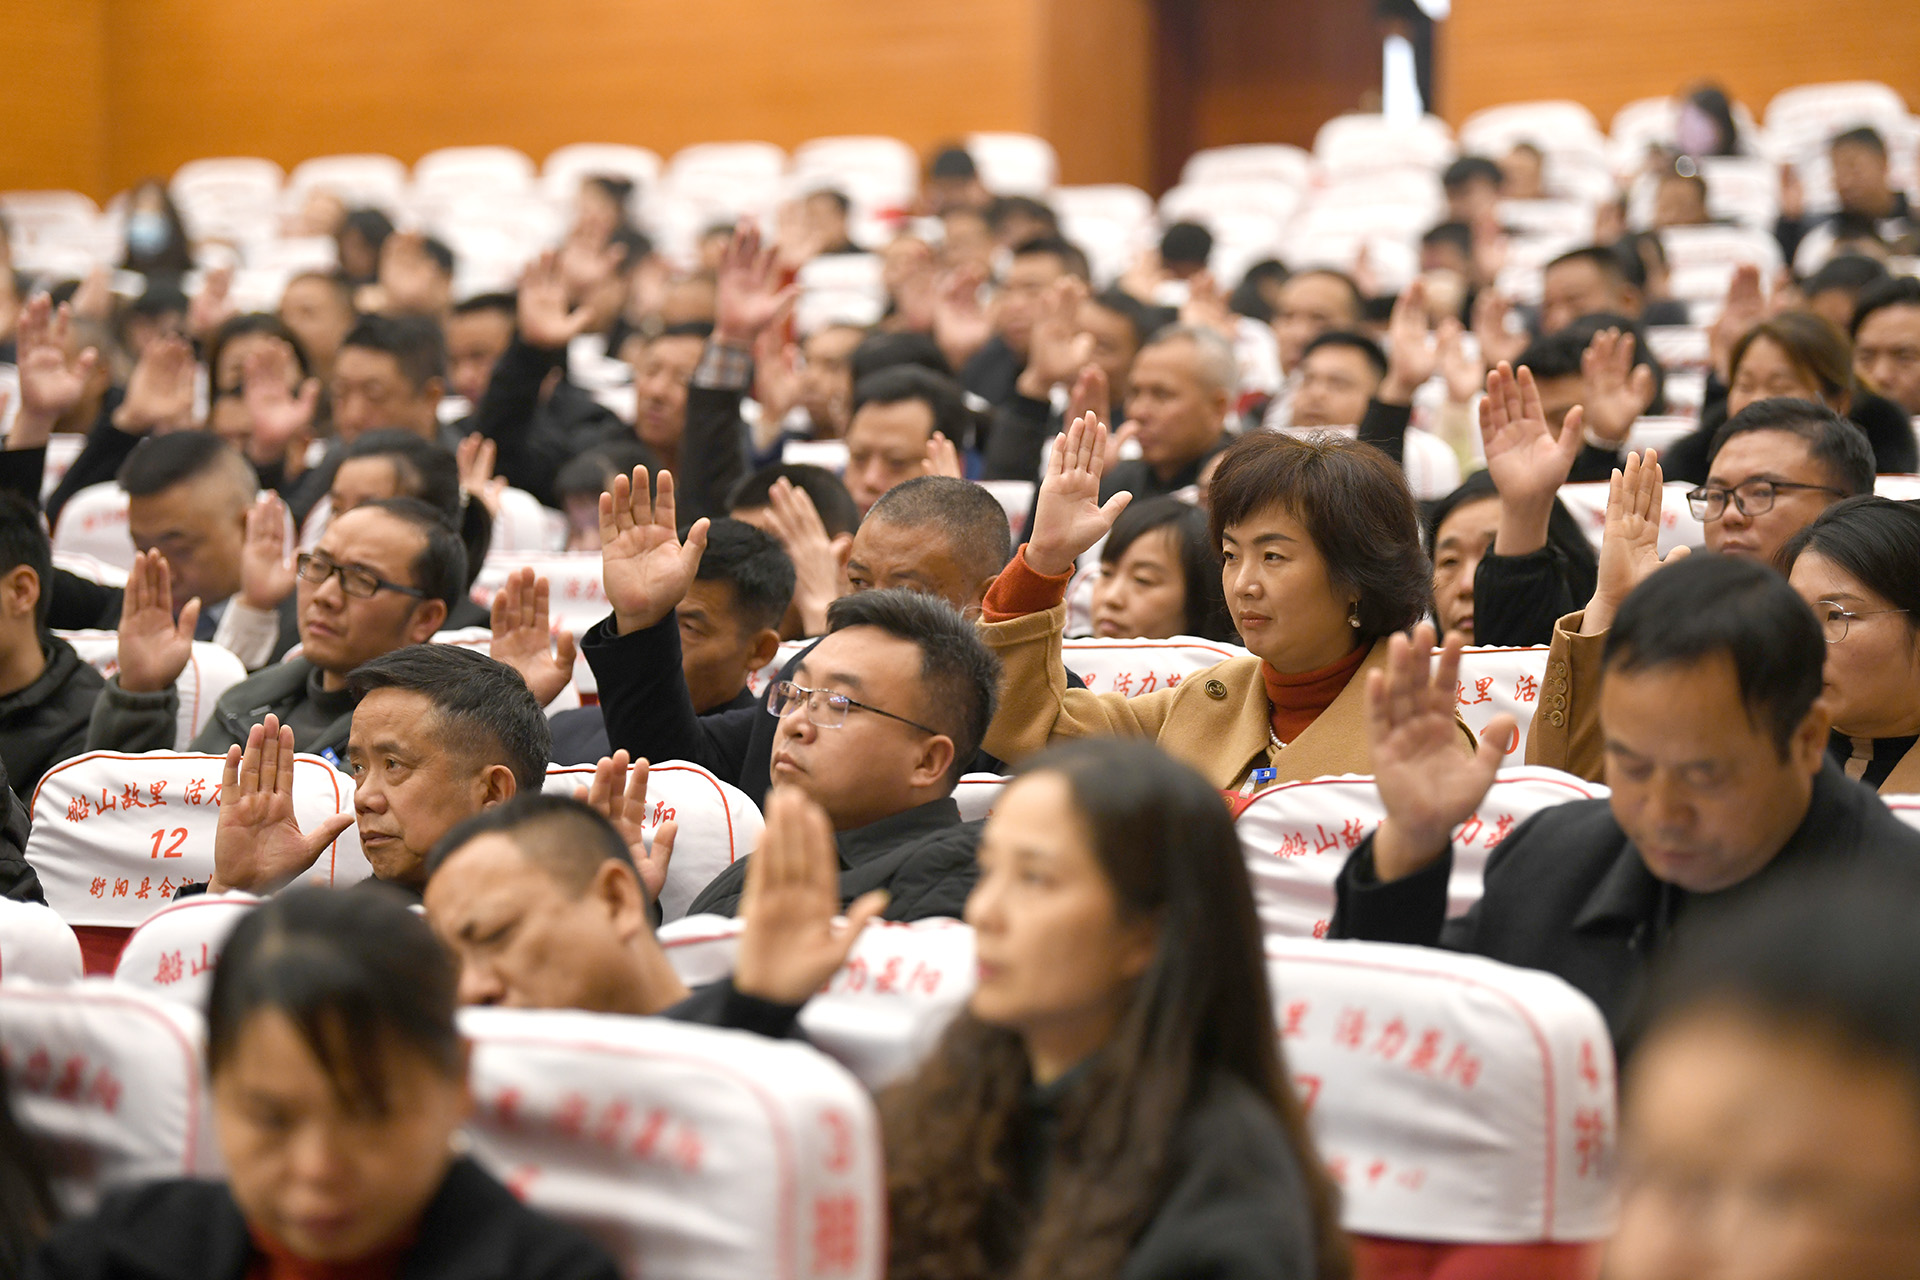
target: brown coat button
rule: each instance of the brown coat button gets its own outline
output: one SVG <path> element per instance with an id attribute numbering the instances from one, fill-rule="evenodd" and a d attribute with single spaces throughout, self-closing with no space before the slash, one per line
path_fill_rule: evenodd
<path id="1" fill-rule="evenodd" d="M 1565 720 L 1564 713 L 1556 710 L 1550 713 L 1548 717 L 1549 723 L 1555 727 L 1563 727 Z"/>
<path id="2" fill-rule="evenodd" d="M 1211 698 L 1217 700 L 1225 700 L 1228 695 L 1228 689 L 1224 682 L 1218 679 L 1208 679 L 1205 684 L 1204 688 L 1207 695 Z"/>

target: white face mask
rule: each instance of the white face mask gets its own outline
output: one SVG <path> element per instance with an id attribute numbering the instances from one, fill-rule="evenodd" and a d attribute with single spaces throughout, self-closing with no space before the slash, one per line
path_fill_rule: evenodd
<path id="1" fill-rule="evenodd" d="M 1681 107 L 1676 127 L 1676 142 L 1680 152 L 1689 156 L 1709 155 L 1715 152 L 1721 143 L 1719 126 L 1713 118 L 1690 102 Z"/>
<path id="2" fill-rule="evenodd" d="M 166 247 L 171 237 L 171 230 L 167 219 L 161 212 L 149 210 L 132 213 L 127 220 L 126 237 L 129 250 L 135 255 L 148 256 L 156 254 Z"/>

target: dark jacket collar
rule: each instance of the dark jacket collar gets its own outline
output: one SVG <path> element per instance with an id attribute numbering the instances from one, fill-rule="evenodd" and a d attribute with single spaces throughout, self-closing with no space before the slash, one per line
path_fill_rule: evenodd
<path id="1" fill-rule="evenodd" d="M 934 831 L 959 824 L 961 820 L 957 804 L 951 797 L 947 796 L 895 814 L 862 827 L 839 833 L 836 839 L 842 870 L 848 870 L 887 853 L 907 842 Z"/>
<path id="2" fill-rule="evenodd" d="M 1862 825 L 1862 804 L 1871 794 L 1844 775 L 1828 754 L 1815 778 L 1807 812 L 1777 854 L 1747 881 L 1722 892 L 1738 892 L 1754 882 L 1833 851 L 1853 846 Z M 1663 928 L 1669 921 L 1662 918 L 1693 896 L 1655 878 L 1637 848 L 1629 839 L 1578 912 L 1572 925 L 1576 931 L 1647 927 Z"/>
<path id="3" fill-rule="evenodd" d="M 14 693 L 0 697 L 0 716 L 35 707 L 52 699 L 61 688 L 80 671 L 84 664 L 70 644 L 57 636 L 47 636 L 43 648 L 45 666 L 40 676 Z"/>

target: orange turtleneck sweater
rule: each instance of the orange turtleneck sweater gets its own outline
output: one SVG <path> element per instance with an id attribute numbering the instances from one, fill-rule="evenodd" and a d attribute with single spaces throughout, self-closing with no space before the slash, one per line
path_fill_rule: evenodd
<path id="1" fill-rule="evenodd" d="M 246 1280 L 395 1280 L 414 1241 L 411 1233 L 401 1240 L 361 1259 L 336 1263 L 315 1262 L 296 1256 L 277 1240 L 249 1224 L 249 1230 L 256 1251 L 247 1272 Z"/>
<path id="2" fill-rule="evenodd" d="M 1271 722 L 1274 733 L 1282 743 L 1290 743 L 1323 712 L 1349 683 L 1369 653 L 1368 645 L 1360 645 L 1345 657 L 1318 670 L 1294 675 L 1282 674 L 1263 659 L 1260 672 L 1272 707 Z M 1036 572 L 1026 563 L 1024 545 L 991 586 L 983 603 L 983 620 L 997 622 L 1053 608 L 1064 599 L 1072 574 L 1049 576 Z"/>

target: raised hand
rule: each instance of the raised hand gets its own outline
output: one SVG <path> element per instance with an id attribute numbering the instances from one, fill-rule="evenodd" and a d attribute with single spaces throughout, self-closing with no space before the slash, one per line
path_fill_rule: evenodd
<path id="1" fill-rule="evenodd" d="M 1081 328 L 1078 317 L 1080 308 L 1087 295 L 1086 285 L 1075 277 L 1067 276 L 1054 282 L 1043 295 L 1030 340 L 1028 361 L 1015 386 L 1019 393 L 1032 399 L 1046 400 L 1054 386 L 1071 380 L 1093 355 L 1094 336 Z"/>
<path id="2" fill-rule="evenodd" d="M 1375 872 L 1381 881 L 1398 880 L 1429 865 L 1445 852 L 1453 829 L 1472 815 L 1493 782 L 1516 723 L 1509 715 L 1496 716 L 1481 735 L 1476 752 L 1463 752 L 1456 716 L 1458 668 L 1465 637 L 1450 633 L 1435 665 L 1432 660 L 1435 631 L 1424 622 L 1415 628 L 1411 641 L 1400 633 L 1391 637 L 1386 668 L 1369 672 L 1366 693 L 1367 731 L 1375 778 L 1386 815 L 1374 838 Z"/>
<path id="3" fill-rule="evenodd" d="M 1099 501 L 1100 477 L 1104 469 L 1108 433 L 1105 425 L 1087 415 L 1075 420 L 1053 440 L 1026 550 L 1027 565 L 1042 575 L 1055 576 L 1071 571 L 1080 556 L 1105 536 L 1132 498 L 1128 491 L 1116 492 L 1104 505 Z"/>
<path id="4" fill-rule="evenodd" d="M 1227 295 L 1210 271 L 1202 270 L 1189 279 L 1187 300 L 1179 308 L 1180 322 L 1185 325 L 1211 329 L 1231 344 L 1236 338 L 1236 318 L 1230 308 Z"/>
<path id="5" fill-rule="evenodd" d="M 1479 408 L 1482 439 L 1488 471 L 1501 497 L 1502 515 L 1495 546 L 1496 555 L 1523 555 L 1545 544 L 1547 525 L 1558 488 L 1565 482 L 1583 442 L 1583 412 L 1579 405 L 1568 411 L 1557 439 L 1548 425 L 1531 371 L 1523 365 L 1517 374 L 1503 361 L 1487 377 L 1487 392 Z"/>
<path id="6" fill-rule="evenodd" d="M 1639 453 L 1630 453 L 1623 468 L 1614 470 L 1611 475 L 1605 527 L 1599 559 L 1595 593 L 1584 612 L 1580 634 L 1592 635 L 1608 630 L 1620 604 L 1632 590 L 1659 568 L 1689 554 L 1688 547 L 1675 547 L 1663 560 L 1658 550 L 1664 492 L 1657 451 L 1648 450 L 1644 458 Z"/>
<path id="7" fill-rule="evenodd" d="M 649 762 L 643 758 L 629 764 L 628 752 L 621 750 L 597 762 L 591 785 L 575 789 L 575 798 L 596 810 L 609 820 L 627 844 L 650 906 L 657 901 L 665 882 L 678 827 L 672 820 L 660 823 L 649 841 L 645 831 Z"/>
<path id="8" fill-rule="evenodd" d="M 549 251 L 529 264 L 522 273 L 517 296 L 517 325 L 520 338 L 530 346 L 548 351 L 563 348 L 590 325 L 593 319 L 592 311 L 585 306 L 569 309 L 568 291 L 557 256 Z"/>
<path id="9" fill-rule="evenodd" d="M 992 320 L 978 296 L 985 279 L 976 268 L 964 267 L 949 271 L 939 282 L 933 310 L 933 335 L 952 368 L 958 369 L 992 337 Z"/>
<path id="10" fill-rule="evenodd" d="M 1382 403 L 1397 405 L 1409 404 L 1415 391 L 1433 375 L 1439 363 L 1438 347 L 1429 336 L 1425 283 L 1417 278 L 1404 289 L 1392 308 L 1388 328 L 1389 370 L 1377 393 Z"/>
<path id="11" fill-rule="evenodd" d="M 941 432 L 935 430 L 929 438 L 923 463 L 924 474 L 965 480 L 964 466 L 957 446 Z"/>
<path id="12" fill-rule="evenodd" d="M 187 331 L 197 340 L 206 343 L 221 325 L 238 312 L 231 298 L 232 268 L 223 266 L 207 270 L 200 290 L 190 302 L 187 315 Z"/>
<path id="13" fill-rule="evenodd" d="M 884 910 L 890 898 L 886 890 L 870 891 L 852 903 L 840 920 L 839 861 L 831 823 L 822 807 L 795 787 L 776 787 L 768 798 L 765 829 L 759 846 L 748 861 L 745 885 L 738 913 L 743 922 L 732 984 L 740 993 L 778 1004 L 801 1005 L 841 967 L 865 926 Z"/>
<path id="14" fill-rule="evenodd" d="M 99 351 L 91 347 L 70 356 L 72 311 L 65 303 L 55 310 L 47 294 L 36 294 L 20 311 L 16 338 L 21 404 L 5 446 L 11 450 L 44 446 L 55 422 L 79 403 L 99 361 Z"/>
<path id="15" fill-rule="evenodd" d="M 824 635 L 828 606 L 846 592 L 845 565 L 851 544 L 850 538 L 830 539 L 809 495 L 782 476 L 769 490 L 769 515 L 773 536 L 782 544 L 795 568 L 794 604 L 798 609 L 804 635 Z"/>
<path id="16" fill-rule="evenodd" d="M 275 610 L 296 588 L 295 566 L 287 553 L 288 513 L 284 500 L 269 490 L 261 494 L 247 511 L 241 558 L 241 598 L 248 606 L 265 611 Z"/>
<path id="17" fill-rule="evenodd" d="M 1456 405 L 1468 405 L 1483 388 L 1488 370 L 1483 359 L 1467 345 L 1465 327 L 1458 320 L 1450 317 L 1441 321 L 1436 331 L 1436 348 L 1441 372 L 1450 402 Z"/>
<path id="18" fill-rule="evenodd" d="M 294 389 L 297 368 L 289 349 L 277 342 L 263 344 L 248 355 L 243 370 L 243 401 L 252 423 L 246 454 L 258 466 L 286 459 L 289 448 L 297 438 L 310 438 L 320 387 L 317 379 L 306 378 Z"/>
<path id="19" fill-rule="evenodd" d="M 469 434 L 460 441 L 456 449 L 456 459 L 462 492 L 483 504 L 494 519 L 498 519 L 501 509 L 501 496 L 508 487 L 507 479 L 494 476 L 498 447 L 494 441 L 476 432 Z"/>
<path id="20" fill-rule="evenodd" d="M 150 340 L 129 378 L 124 399 L 113 415 L 112 425 L 121 432 L 138 435 L 158 429 L 184 429 L 192 426 L 196 363 L 192 348 L 181 338 L 169 335 Z"/>
<path id="21" fill-rule="evenodd" d="M 1730 382 L 1732 350 L 1744 334 L 1768 315 L 1759 266 L 1743 262 L 1735 268 L 1721 312 L 1708 331 L 1710 360 L 1713 371 L 1723 384 Z"/>
<path id="22" fill-rule="evenodd" d="M 495 660 L 516 669 L 542 707 L 552 702 L 570 684 L 575 668 L 576 647 L 573 635 L 563 628 L 555 635 L 550 624 L 550 584 L 529 566 L 509 574 L 507 580 L 491 602 L 489 655 Z"/>
<path id="23" fill-rule="evenodd" d="M 1517 360 L 1526 347 L 1526 334 L 1510 332 L 1507 325 L 1511 304 L 1493 288 L 1487 288 L 1477 294 L 1472 313 L 1472 329 L 1479 343 L 1482 357 L 1490 366 Z"/>
<path id="24" fill-rule="evenodd" d="M 1585 424 L 1596 435 L 1617 447 L 1624 443 L 1634 423 L 1645 413 L 1655 398 L 1655 382 L 1650 366 L 1634 364 L 1635 344 L 1633 333 L 1611 328 L 1597 332 L 1582 355 L 1583 397 Z"/>
<path id="25" fill-rule="evenodd" d="M 191 648 L 201 609 L 199 597 L 192 598 L 181 610 L 178 619 L 174 618 L 169 566 L 159 551 L 137 552 L 124 589 L 122 614 L 117 631 L 118 678 L 122 689 L 129 693 L 157 693 L 174 685 L 191 658 Z"/>
<path id="26" fill-rule="evenodd" d="M 610 491 L 602 494 L 598 503 L 605 593 L 614 614 L 618 634 L 628 634 L 659 623 L 682 601 L 693 581 L 706 544 L 709 522 L 704 518 L 694 522 L 683 545 L 677 534 L 672 474 L 664 470 L 659 473 L 657 496 L 650 496 L 648 469 L 636 466 L 631 477 L 615 476 Z"/>
<path id="27" fill-rule="evenodd" d="M 1090 415 L 1102 422 L 1111 421 L 1111 392 L 1108 378 L 1104 369 L 1097 364 L 1089 363 L 1080 369 L 1072 384 L 1066 416 L 1068 422 L 1085 415 Z"/>
<path id="28" fill-rule="evenodd" d="M 797 286 L 781 286 L 782 270 L 775 247 L 763 244 L 759 228 L 751 218 L 742 218 L 738 224 L 718 266 L 716 288 L 715 340 L 734 345 L 749 346 L 790 306 L 797 295 Z"/>
<path id="29" fill-rule="evenodd" d="M 355 820 L 352 812 L 328 816 L 311 835 L 302 832 L 294 812 L 293 789 L 296 755 L 293 732 L 272 714 L 250 730 L 245 748 L 235 745 L 228 748 L 221 790 L 214 853 L 214 871 L 207 887 L 209 894 L 238 890 L 264 895 L 278 889 L 312 866 L 326 848 Z"/>

